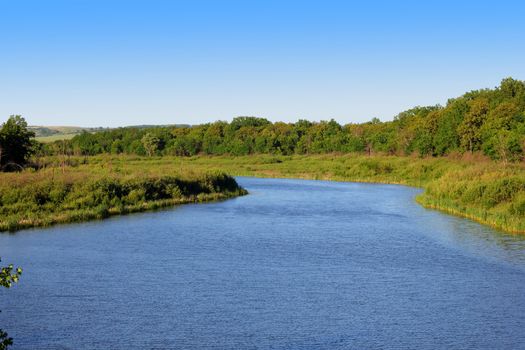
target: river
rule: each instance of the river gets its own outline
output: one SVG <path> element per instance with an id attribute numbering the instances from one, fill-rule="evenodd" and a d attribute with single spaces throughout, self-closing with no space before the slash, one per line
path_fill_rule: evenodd
<path id="1" fill-rule="evenodd" d="M 180 206 L 165 210 L 115 217 L 100 221 L 35 229 L 0 235 L 0 254 L 3 264 L 12 263 L 25 269 L 20 283 L 9 290 L 0 289 L 0 324 L 15 340 L 15 349 L 374 349 L 525 349 L 525 238 L 501 233 L 473 222 L 422 208 L 413 199 L 420 190 L 404 186 L 320 181 L 242 178 L 238 182 L 249 191 L 249 195 L 221 202 Z"/>

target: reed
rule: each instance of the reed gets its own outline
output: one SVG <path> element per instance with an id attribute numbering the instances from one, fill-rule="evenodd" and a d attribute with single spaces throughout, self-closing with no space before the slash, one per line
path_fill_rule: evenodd
<path id="1" fill-rule="evenodd" d="M 176 160 L 186 166 L 190 166 L 195 169 L 222 169 L 230 174 L 250 176 L 315 179 L 343 181 L 386 183 L 414 186 L 423 188 L 424 192 L 416 198 L 417 202 L 426 207 L 443 211 L 455 215 L 465 217 L 506 232 L 525 234 L 525 165 L 521 163 L 494 162 L 484 158 L 470 155 L 432 158 L 385 156 L 368 156 L 348 154 L 329 154 L 327 155 L 287 156 L 260 155 L 241 157 L 198 157 Z M 159 161 L 170 162 L 169 158 Z"/>
<path id="2" fill-rule="evenodd" d="M 525 234 L 525 164 L 496 162 L 474 155 L 423 158 L 379 155 L 371 156 L 353 154 L 294 155 L 290 156 L 261 154 L 246 156 L 145 157 L 118 155 L 39 159 L 42 170 L 0 174 L 0 230 L 14 230 L 22 227 L 43 226 L 61 222 L 83 221 L 115 214 L 146 210 L 174 204 L 225 198 L 245 193 L 228 174 L 239 176 L 294 178 L 383 183 L 408 185 L 423 188 L 424 192 L 416 198 L 417 202 L 426 207 L 465 217 L 507 232 Z M 213 190 L 209 186 L 210 181 L 218 181 L 220 185 Z M 180 184 L 185 181 L 192 184 L 185 187 Z M 180 193 L 176 189 L 191 188 Z"/>
<path id="3" fill-rule="evenodd" d="M 71 167 L 61 168 L 49 168 L 41 171 L 5 174 L 0 174 L 0 231 L 14 231 L 25 228 L 106 218 L 108 216 L 155 209 L 178 204 L 226 199 L 246 193 L 231 176 L 218 172 L 191 172 L 167 173 L 149 172 L 139 166 L 120 173 L 94 165 L 80 168 Z"/>

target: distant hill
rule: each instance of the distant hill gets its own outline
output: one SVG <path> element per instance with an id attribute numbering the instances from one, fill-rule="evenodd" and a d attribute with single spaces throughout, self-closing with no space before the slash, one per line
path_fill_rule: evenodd
<path id="1" fill-rule="evenodd" d="M 71 126 L 29 126 L 28 129 L 32 130 L 35 134 L 37 140 L 41 142 L 52 142 L 57 140 L 61 140 L 70 139 L 75 136 L 85 131 L 88 132 L 92 132 L 101 131 L 105 129 L 101 127 L 95 128 L 90 128 Z"/>
<path id="2" fill-rule="evenodd" d="M 29 126 L 27 127 L 35 133 L 35 137 L 37 141 L 46 143 L 47 142 L 51 142 L 59 140 L 65 140 L 70 139 L 79 134 L 86 132 L 92 133 L 106 130 L 117 129 L 115 128 L 111 128 L 95 127 L 95 128 L 72 126 Z M 192 127 L 188 124 L 170 124 L 168 125 L 137 125 L 122 127 L 125 128 L 131 128 L 144 129 L 162 127 Z"/>

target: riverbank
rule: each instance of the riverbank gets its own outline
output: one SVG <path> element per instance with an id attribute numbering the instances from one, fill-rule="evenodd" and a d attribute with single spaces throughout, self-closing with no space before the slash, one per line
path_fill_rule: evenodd
<path id="1" fill-rule="evenodd" d="M 221 160 L 221 166 L 231 174 L 238 175 L 315 179 L 396 184 L 408 185 L 424 189 L 423 193 L 416 197 L 416 201 L 425 207 L 467 218 L 509 233 L 525 234 L 525 169 L 523 164 L 506 164 L 477 159 L 425 158 L 410 157 L 376 156 L 372 157 L 351 155 L 317 155 L 284 157 L 259 156 L 250 160 L 243 158 Z M 197 160 L 193 162 L 215 162 L 218 160 Z"/>
<path id="2" fill-rule="evenodd" d="M 73 167 L 69 166 L 58 168 L 53 167 L 34 172 L 12 173 L 0 173 L 0 231 L 14 231 L 26 228 L 48 226 L 55 224 L 77 222 L 106 218 L 110 216 L 156 209 L 180 204 L 221 200 L 248 193 L 238 185 L 234 178 L 221 172 L 174 171 L 159 173 L 154 168 L 146 169 L 147 163 L 142 166 L 129 167 L 124 172 L 94 165 L 88 165 Z"/>
<path id="3" fill-rule="evenodd" d="M 0 174 L 1 185 L 0 230 L 13 230 L 28 227 L 102 218 L 111 215 L 147 210 L 176 204 L 229 198 L 245 193 L 232 178 L 226 175 L 283 178 L 320 179 L 324 180 L 400 184 L 423 188 L 424 192 L 416 198 L 417 202 L 426 207 L 471 219 L 509 233 L 525 234 L 525 165 L 520 163 L 499 163 L 483 159 L 426 158 L 410 157 L 326 154 L 285 156 L 271 155 L 229 156 L 161 157 L 115 156 L 70 157 L 66 159 L 52 158 L 39 160 L 47 167 L 36 172 Z M 190 190 L 181 192 L 169 192 L 171 188 L 180 188 L 181 181 L 186 181 Z M 208 186 L 218 181 L 218 185 L 212 190 Z M 155 193 L 161 193 L 160 198 L 155 197 Z M 158 189 L 155 184 L 162 184 Z"/>
<path id="4" fill-rule="evenodd" d="M 520 163 L 499 163 L 484 159 L 474 158 L 432 158 L 381 156 L 367 156 L 351 154 L 329 154 L 327 155 L 305 155 L 283 156 L 272 155 L 232 156 L 162 157 L 105 156 L 71 159 L 72 164 L 78 163 L 77 168 L 87 167 L 112 168 L 116 171 L 126 171 L 138 167 L 150 168 L 161 173 L 181 169 L 204 172 L 220 170 L 235 176 L 273 177 L 332 180 L 337 181 L 372 182 L 407 185 L 423 188 L 424 192 L 415 199 L 426 208 L 437 209 L 454 215 L 461 216 L 509 233 L 525 233 L 525 165 Z"/>
<path id="5" fill-rule="evenodd" d="M 213 163 L 220 161 L 222 167 L 231 174 L 238 175 L 295 178 L 397 184 L 407 185 L 421 188 L 425 191 L 416 197 L 416 201 L 425 207 L 442 211 L 458 216 L 464 217 L 509 233 L 525 234 L 525 169 L 523 164 L 506 164 L 477 159 L 473 160 L 442 158 L 426 158 L 383 156 L 370 157 L 351 155 L 316 155 L 309 156 L 273 157 L 269 156 L 243 157 L 232 159 L 194 159 L 194 163 Z"/>

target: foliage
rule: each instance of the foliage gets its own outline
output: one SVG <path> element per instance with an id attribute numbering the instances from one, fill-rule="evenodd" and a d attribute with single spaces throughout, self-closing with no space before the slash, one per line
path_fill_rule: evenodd
<path id="1" fill-rule="evenodd" d="M 229 174 L 243 176 L 280 177 L 367 182 L 393 183 L 421 187 L 425 190 L 417 199 L 422 205 L 467 217 L 506 231 L 525 233 L 525 164 L 517 163 L 502 164 L 485 159 L 472 158 L 468 152 L 461 157 L 420 157 L 344 154 L 331 154 L 315 155 L 270 155 L 266 154 L 241 156 L 155 157 L 114 156 L 110 158 L 100 156 L 85 158 L 72 158 L 71 163 L 76 165 L 73 169 L 90 169 L 94 172 L 103 164 L 111 161 L 114 168 L 118 168 L 121 174 L 134 169 L 149 169 L 161 174 L 171 172 L 176 168 L 191 169 L 198 173 L 225 171 Z M 82 165 L 81 160 L 88 162 Z"/>
<path id="2" fill-rule="evenodd" d="M 376 118 L 367 123 L 340 125 L 335 120 L 315 122 L 300 120 L 295 123 L 270 122 L 264 118 L 252 117 L 236 117 L 229 123 L 222 121 L 194 126 L 158 127 L 143 129 L 133 127 L 116 129 L 93 133 L 83 133 L 64 143 L 46 144 L 42 151 L 49 155 L 65 153 L 80 155 L 91 155 L 107 153 L 117 154 L 194 156 L 198 154 L 217 155 L 228 154 L 238 156 L 253 154 L 273 154 L 277 155 L 339 153 L 395 154 L 404 155 L 415 153 L 421 156 L 442 156 L 456 153 L 479 152 L 495 160 L 511 162 L 523 159 L 525 144 L 525 82 L 506 77 L 497 88 L 473 91 L 451 100 L 444 106 L 416 107 L 398 114 L 393 121 L 383 122 Z"/>
<path id="3" fill-rule="evenodd" d="M 141 141 L 146 152 L 150 157 L 154 155 L 157 151 L 159 147 L 160 139 L 154 135 L 150 133 L 146 133 L 142 138 Z M 121 149 L 122 149 L 121 142 L 120 140 L 115 140 L 112 144 L 111 149 L 112 153 L 120 153 Z"/>
<path id="4" fill-rule="evenodd" d="M 231 177 L 220 172 L 200 172 L 178 171 L 177 166 L 173 166 L 168 170 L 159 168 L 156 173 L 153 166 L 144 162 L 121 171 L 119 164 L 110 163 L 83 165 L 77 167 L 63 166 L 59 168 L 52 166 L 37 172 L 31 171 L 15 174 L 0 174 L 0 231 L 15 230 L 28 227 L 49 225 L 59 223 L 100 219 L 113 215 L 147 210 L 182 203 L 206 201 L 231 197 L 245 193 Z"/>
<path id="5" fill-rule="evenodd" d="M 12 264 L 11 264 L 6 267 L 4 267 L 0 268 L 0 286 L 7 288 L 11 287 L 13 283 L 17 283 L 19 280 L 19 278 L 22 273 L 22 269 L 18 267 L 18 268 L 15 269 Z"/>
<path id="6" fill-rule="evenodd" d="M 61 157 L 48 157 L 40 170 L 0 174 L 0 230 L 17 230 L 25 227 L 49 225 L 55 223 L 88 220 L 118 214 L 144 210 L 186 202 L 225 198 L 244 193 L 229 176 L 224 175 L 223 171 L 233 175 L 306 178 L 315 179 L 393 183 L 422 187 L 426 190 L 417 200 L 424 205 L 462 215 L 510 232 L 525 232 L 525 165 L 521 163 L 499 163 L 473 157 L 468 153 L 461 156 L 419 158 L 419 157 L 343 154 L 333 154 L 315 155 L 272 155 L 173 157 L 145 157 L 114 155 L 67 158 L 65 162 Z"/>
<path id="7" fill-rule="evenodd" d="M 9 337 L 7 333 L 1 329 L 0 330 L 0 350 L 4 350 L 8 348 L 9 346 L 13 344 L 13 339 Z"/>
<path id="8" fill-rule="evenodd" d="M 525 192 L 522 183 L 525 145 L 525 82 L 506 77 L 497 88 L 472 91 L 448 101 L 445 106 L 416 107 L 398 114 L 391 122 L 381 122 L 377 117 L 366 123 L 341 125 L 334 120 L 315 122 L 300 120 L 295 123 L 272 122 L 259 117 L 237 117 L 230 123 L 222 121 L 195 126 L 131 127 L 80 134 L 70 140 L 38 145 L 31 150 L 37 152 L 36 167 L 48 167 L 33 174 L 29 170 L 12 178 L 6 173 L 0 182 L 0 229 L 5 230 L 96 218 L 190 200 L 215 197 L 202 184 L 191 188 L 202 189 L 201 193 L 185 193 L 177 176 L 201 183 L 198 174 L 165 175 L 174 173 L 178 166 L 203 171 L 220 168 L 234 174 L 293 176 L 342 180 L 391 182 L 422 186 L 427 190 L 418 200 L 425 205 L 468 216 L 508 231 L 524 231 Z M 0 135 L 0 146 L 8 143 L 6 134 L 22 134 L 25 147 L 23 162 L 27 160 L 30 134 L 25 132 L 25 120 L 13 116 L 4 126 Z M 384 157 L 402 155 L 411 157 Z"/>
<path id="9" fill-rule="evenodd" d="M 22 274 L 22 269 L 19 267 L 15 269 L 12 264 L 11 264 L 6 267 L 0 267 L 0 286 L 7 288 L 11 287 L 13 283 L 17 283 L 21 274 Z M 0 328 L 0 350 L 6 349 L 13 344 L 13 339 L 9 337 L 7 333 Z"/>
<path id="10" fill-rule="evenodd" d="M 27 122 L 20 115 L 13 115 L 3 124 L 0 130 L 0 170 L 18 169 L 23 167 L 26 163 L 33 150 L 33 144 L 32 139 L 34 136 L 34 132 L 28 130 Z"/>

